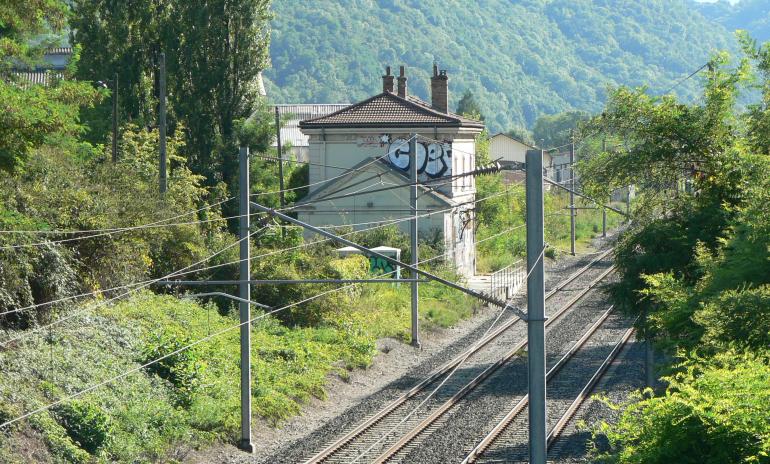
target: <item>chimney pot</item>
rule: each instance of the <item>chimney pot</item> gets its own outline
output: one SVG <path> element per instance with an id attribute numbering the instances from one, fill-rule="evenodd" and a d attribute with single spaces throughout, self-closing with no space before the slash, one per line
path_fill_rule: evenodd
<path id="1" fill-rule="evenodd" d="M 448 78 L 446 70 L 442 70 L 438 72 L 437 64 L 434 63 L 434 74 L 431 80 L 431 104 L 434 109 L 443 113 L 448 113 Z"/>
<path id="2" fill-rule="evenodd" d="M 400 74 L 397 79 L 398 83 L 398 87 L 397 91 L 398 96 L 402 98 L 406 98 L 407 94 L 407 79 L 405 75 L 405 67 L 400 65 Z"/>
<path id="3" fill-rule="evenodd" d="M 383 92 L 388 92 L 393 93 L 394 89 L 394 77 L 391 73 L 391 67 L 387 65 L 385 75 L 382 76 L 383 82 Z"/>

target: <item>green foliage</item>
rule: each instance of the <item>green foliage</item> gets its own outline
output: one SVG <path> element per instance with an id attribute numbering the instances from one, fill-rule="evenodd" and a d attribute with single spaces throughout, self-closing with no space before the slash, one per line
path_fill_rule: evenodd
<path id="1" fill-rule="evenodd" d="M 261 116 L 256 118 L 257 130 L 249 130 L 252 121 L 243 122 L 258 108 L 257 75 L 267 65 L 269 37 L 267 25 L 270 15 L 267 0 L 218 1 L 201 4 L 175 0 L 159 2 L 144 0 L 130 4 L 109 5 L 99 0 L 77 0 L 73 6 L 72 42 L 83 47 L 83 60 L 78 72 L 80 78 L 93 81 L 111 79 L 117 69 L 122 120 L 134 121 L 141 126 L 155 124 L 157 61 L 158 55 L 162 50 L 166 54 L 169 103 L 169 119 L 171 132 L 180 131 L 184 134 L 186 143 L 184 151 L 194 171 L 205 176 L 208 186 L 222 180 L 229 186 L 236 185 L 238 140 L 260 135 L 264 147 L 266 127 Z M 97 122 L 106 120 L 109 109 L 105 104 L 99 112 L 89 115 L 95 129 L 93 141 L 102 141 L 107 132 L 105 125 Z"/>
<path id="2" fill-rule="evenodd" d="M 200 386 L 204 366 L 199 351 L 196 347 L 185 349 L 193 340 L 186 331 L 165 328 L 154 331 L 146 337 L 140 361 L 143 364 L 163 357 L 160 361 L 148 367 L 149 371 L 168 381 L 173 385 L 178 397 L 178 402 L 183 405 L 188 406 L 192 403 L 195 394 Z"/>
<path id="3" fill-rule="evenodd" d="M 480 107 L 473 94 L 470 90 L 466 90 L 459 102 L 457 106 L 456 113 L 472 119 L 484 121 L 484 117 Z"/>
<path id="4" fill-rule="evenodd" d="M 595 112 L 601 109 L 607 85 L 649 86 L 656 92 L 661 92 L 704 63 L 710 50 L 735 47 L 727 31 L 693 12 L 688 2 L 655 0 L 633 1 L 521 1 L 495 0 L 483 2 L 447 1 L 396 2 L 386 1 L 368 2 L 320 0 L 305 1 L 299 10 L 293 1 L 277 0 L 273 6 L 276 16 L 272 23 L 271 68 L 265 71 L 267 93 L 280 102 L 356 102 L 379 92 L 384 65 L 407 65 L 410 93 L 429 101 L 431 65 L 434 61 L 449 70 L 450 107 L 455 108 L 466 90 L 470 90 L 479 104 L 493 133 L 517 127 L 532 127 L 539 116 L 572 110 Z M 682 95 L 695 97 L 696 82 L 689 80 L 675 89 Z M 377 44 L 377 52 L 372 54 L 370 44 Z"/>
<path id="5" fill-rule="evenodd" d="M 33 86 L 28 89 L 24 89 L 11 82 L 0 79 L 0 100 L 3 106 L 0 112 L 0 170 L 12 172 L 21 168 L 27 160 L 34 149 L 39 147 L 52 138 L 75 135 L 84 128 L 78 123 L 78 112 L 80 107 L 93 105 L 98 99 L 98 93 L 87 84 L 72 82 L 62 82 L 53 87 Z"/>
<path id="6" fill-rule="evenodd" d="M 552 115 L 545 115 L 538 118 L 535 122 L 533 130 L 533 137 L 537 144 L 546 149 L 552 147 L 563 147 L 572 142 L 571 133 L 577 130 L 580 124 L 588 120 L 589 116 L 587 113 L 579 111 L 571 111 Z"/>
<path id="7" fill-rule="evenodd" d="M 78 400 L 74 400 L 57 406 L 52 411 L 54 415 L 67 432 L 70 438 L 81 448 L 93 455 L 98 453 L 110 440 L 111 432 L 109 418 L 98 405 Z"/>
<path id="8" fill-rule="evenodd" d="M 721 0 L 713 2 L 692 2 L 703 15 L 722 25 L 729 30 L 743 29 L 746 30 L 753 36 L 760 40 L 770 40 L 770 7 L 765 0 L 743 0 L 735 2 Z"/>
<path id="9" fill-rule="evenodd" d="M 734 107 L 739 86 L 748 76 L 761 76 L 758 86 L 764 89 L 770 76 L 763 70 L 765 57 L 747 36 L 742 38 L 748 58 L 732 69 L 723 67 L 727 57 L 720 55 L 710 65 L 702 104 L 685 105 L 672 97 L 652 98 L 639 91 L 621 89 L 614 93 L 606 111 L 593 122 L 623 143 L 619 147 L 587 160 L 582 166 L 586 188 L 598 192 L 607 192 L 606 188 L 635 182 L 643 191 L 634 213 L 635 222 L 616 248 L 616 263 L 622 279 L 610 289 L 616 304 L 641 317 L 641 333 L 681 364 L 665 368 L 674 374 L 662 379 L 670 385 L 663 396 L 640 399 L 624 406 L 618 425 L 603 425 L 600 432 L 608 437 L 612 449 L 601 459 L 618 463 L 682 463 L 767 462 L 770 458 L 770 420 L 766 410 L 770 363 L 767 358 L 770 328 L 770 216 L 767 212 L 770 163 L 761 140 L 768 111 L 765 102 L 749 104 L 745 113 L 738 113 Z M 683 176 L 692 187 L 682 192 L 678 187 Z"/>
<path id="10" fill-rule="evenodd" d="M 22 2 L 5 1 L 0 4 L 0 76 L 6 77 L 11 68 L 20 64 L 33 65 L 42 58 L 42 50 L 51 43 L 45 35 L 59 33 L 65 27 L 68 10 L 68 6 L 66 2 L 59 0 L 31 0 Z"/>
<path id="11" fill-rule="evenodd" d="M 709 361 L 697 360 L 683 365 L 679 374 L 666 379 L 669 383 L 666 394 L 660 397 L 639 398 L 625 407 L 617 424 L 604 424 L 599 430 L 609 438 L 611 450 L 597 461 L 624 464 L 666 464 L 675 462 L 685 464 L 760 463 L 767 462 L 770 455 L 770 417 L 767 413 L 767 406 L 770 396 L 767 386 L 770 381 L 770 367 L 766 358 L 726 352 Z"/>

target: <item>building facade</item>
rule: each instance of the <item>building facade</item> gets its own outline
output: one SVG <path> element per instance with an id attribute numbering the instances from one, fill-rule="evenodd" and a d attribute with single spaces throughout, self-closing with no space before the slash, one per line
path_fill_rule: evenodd
<path id="1" fill-rule="evenodd" d="M 472 176 L 462 176 L 475 170 L 475 138 L 484 128 L 483 123 L 451 113 L 448 109 L 448 76 L 435 66 L 431 83 L 431 104 L 408 94 L 406 73 L 402 66 L 399 77 L 392 76 L 388 67 L 384 76 L 382 93 L 324 116 L 300 121 L 299 128 L 308 137 L 309 153 L 309 193 L 298 210 L 300 219 L 316 226 L 349 225 L 360 231 L 386 221 L 397 220 L 401 230 L 408 233 L 411 213 L 409 180 L 411 163 L 416 161 L 420 186 L 417 204 L 419 236 L 421 240 L 437 239 L 442 243 L 449 261 L 453 262 L 460 274 L 471 275 L 475 272 L 474 220 L 475 182 Z M 415 154 L 410 152 L 410 141 L 414 137 Z"/>

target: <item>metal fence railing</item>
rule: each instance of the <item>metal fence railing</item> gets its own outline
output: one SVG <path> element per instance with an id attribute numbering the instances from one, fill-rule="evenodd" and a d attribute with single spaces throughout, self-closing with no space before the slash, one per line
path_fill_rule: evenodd
<path id="1" fill-rule="evenodd" d="M 525 281 L 526 272 L 522 259 L 512 264 L 490 274 L 490 294 L 495 297 L 507 299 L 511 297 L 516 292 Z"/>

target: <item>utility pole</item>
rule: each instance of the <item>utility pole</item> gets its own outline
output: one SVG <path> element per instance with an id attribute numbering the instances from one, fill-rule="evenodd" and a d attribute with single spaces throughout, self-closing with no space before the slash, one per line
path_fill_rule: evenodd
<path id="1" fill-rule="evenodd" d="M 569 156 L 570 160 L 570 227 L 571 249 L 571 255 L 575 256 L 576 253 L 575 248 L 576 213 L 574 201 L 575 180 L 574 177 L 574 135 L 572 131 L 570 131 L 570 136 L 571 140 Z"/>
<path id="2" fill-rule="evenodd" d="M 113 90 L 112 113 L 112 162 L 116 163 L 118 158 L 117 147 L 118 118 L 118 98 L 119 88 L 118 73 L 115 73 L 113 81 Z"/>
<path id="3" fill-rule="evenodd" d="M 418 185 L 417 149 L 416 134 L 410 134 L 409 151 L 411 156 L 410 163 L 410 178 L 411 182 L 410 191 L 410 206 L 412 210 L 413 216 L 410 221 L 411 257 L 411 265 L 416 268 L 419 262 L 418 249 L 418 214 L 417 207 Z M 411 345 L 420 348 L 419 329 L 419 301 L 417 275 L 412 275 L 415 280 L 411 284 Z"/>
<path id="4" fill-rule="evenodd" d="M 546 380 L 544 324 L 545 320 L 544 307 L 544 271 L 542 255 L 544 250 L 543 173 L 542 168 L 543 150 L 528 150 L 526 154 L 526 212 L 527 266 L 529 277 L 527 281 L 528 309 L 527 315 L 528 337 L 529 436 L 529 455 L 531 464 L 546 464 Z"/>
<path id="5" fill-rule="evenodd" d="M 161 51 L 159 59 L 159 153 L 160 157 L 159 162 L 159 189 L 161 194 L 165 194 L 167 187 L 167 162 L 166 139 L 166 76 L 165 53 Z"/>
<path id="6" fill-rule="evenodd" d="M 241 403 L 241 439 L 239 443 L 239 448 L 250 453 L 254 451 L 251 439 L 251 411 L 250 334 L 251 325 L 250 306 L 250 255 L 249 241 L 250 217 L 249 212 L 250 210 L 249 147 L 241 147 L 239 153 L 239 228 L 240 250 L 239 296 L 241 300 L 239 304 L 240 316 L 240 341 Z"/>

